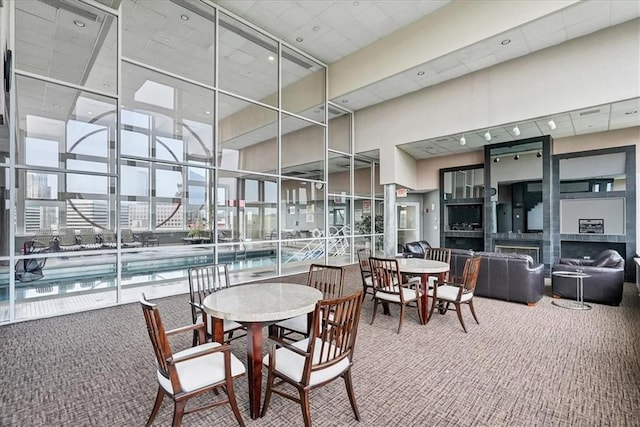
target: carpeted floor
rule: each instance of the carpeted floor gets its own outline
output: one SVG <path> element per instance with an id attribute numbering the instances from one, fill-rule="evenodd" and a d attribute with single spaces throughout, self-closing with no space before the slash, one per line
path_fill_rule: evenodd
<path id="1" fill-rule="evenodd" d="M 353 372 L 357 401 L 362 419 L 360 423 L 354 420 L 342 381 L 337 381 L 311 393 L 312 418 L 315 426 L 588 426 L 593 425 L 640 426 L 640 301 L 636 287 L 627 282 L 622 306 L 613 307 L 594 304 L 592 310 L 584 312 L 563 309 L 551 305 L 551 299 L 545 296 L 535 307 L 476 297 L 476 308 L 481 324 L 476 325 L 467 309 L 464 314 L 469 333 L 464 335 L 454 312 L 435 316 L 427 326 L 420 326 L 414 313 L 410 313 L 399 336 L 396 332 L 399 310 L 392 308 L 392 316 L 377 315 L 375 323 L 369 326 L 372 304 L 369 299 L 364 303 L 357 344 Z M 0 426 L 143 426 L 152 407 L 157 385 L 152 350 L 138 303 L 0 327 L 0 361 L 2 368 L 0 411 Z M 249 418 L 246 377 L 236 381 L 236 394 L 247 426 L 302 426 L 301 409 L 294 403 L 275 395 L 265 418 L 253 421 Z M 156 300 L 168 328 L 190 323 L 188 294 Z M 236 426 L 228 405 L 184 417 L 184 426 Z M 358 265 L 348 267 L 346 292 L 360 288 Z M 154 425 L 171 425 L 172 406 L 167 398 Z M 234 353 L 245 361 L 245 338 L 233 342 Z M 173 342 L 177 348 L 190 345 L 190 334 Z M 290 276 L 286 281 L 304 283 L 304 276 Z"/>

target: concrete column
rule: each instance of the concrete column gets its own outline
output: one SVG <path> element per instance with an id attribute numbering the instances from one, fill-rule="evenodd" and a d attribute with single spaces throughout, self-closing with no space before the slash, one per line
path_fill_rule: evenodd
<path id="1" fill-rule="evenodd" d="M 385 184 L 384 187 L 384 257 L 393 257 L 397 254 L 396 241 L 397 226 L 396 211 L 396 184 Z"/>

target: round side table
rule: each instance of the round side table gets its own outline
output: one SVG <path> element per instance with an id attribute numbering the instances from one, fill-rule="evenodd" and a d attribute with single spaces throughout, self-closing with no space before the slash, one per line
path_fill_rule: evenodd
<path id="1" fill-rule="evenodd" d="M 583 279 L 591 276 L 581 271 L 557 271 L 552 273 L 554 276 L 568 278 L 572 278 L 576 280 L 576 301 L 564 301 L 556 300 L 552 301 L 553 305 L 563 308 L 578 310 L 589 310 L 592 308 L 590 304 L 584 303 L 583 286 Z"/>

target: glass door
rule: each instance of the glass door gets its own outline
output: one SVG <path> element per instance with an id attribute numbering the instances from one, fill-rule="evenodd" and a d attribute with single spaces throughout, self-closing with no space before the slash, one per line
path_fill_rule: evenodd
<path id="1" fill-rule="evenodd" d="M 420 216 L 419 214 L 420 204 L 416 202 L 396 203 L 397 235 L 396 240 L 398 245 L 404 245 L 405 243 L 419 240 L 420 236 Z"/>

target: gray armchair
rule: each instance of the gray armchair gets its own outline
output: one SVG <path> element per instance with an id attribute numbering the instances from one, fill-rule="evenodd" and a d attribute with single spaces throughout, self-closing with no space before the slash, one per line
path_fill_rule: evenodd
<path id="1" fill-rule="evenodd" d="M 552 267 L 552 272 L 581 270 L 590 276 L 583 279 L 583 291 L 584 301 L 612 305 L 619 305 L 622 299 L 624 279 L 625 261 L 617 251 L 609 249 L 602 252 L 594 259 L 585 259 L 563 258 Z M 556 298 L 563 298 L 576 299 L 576 279 L 552 275 L 552 295 Z"/>

